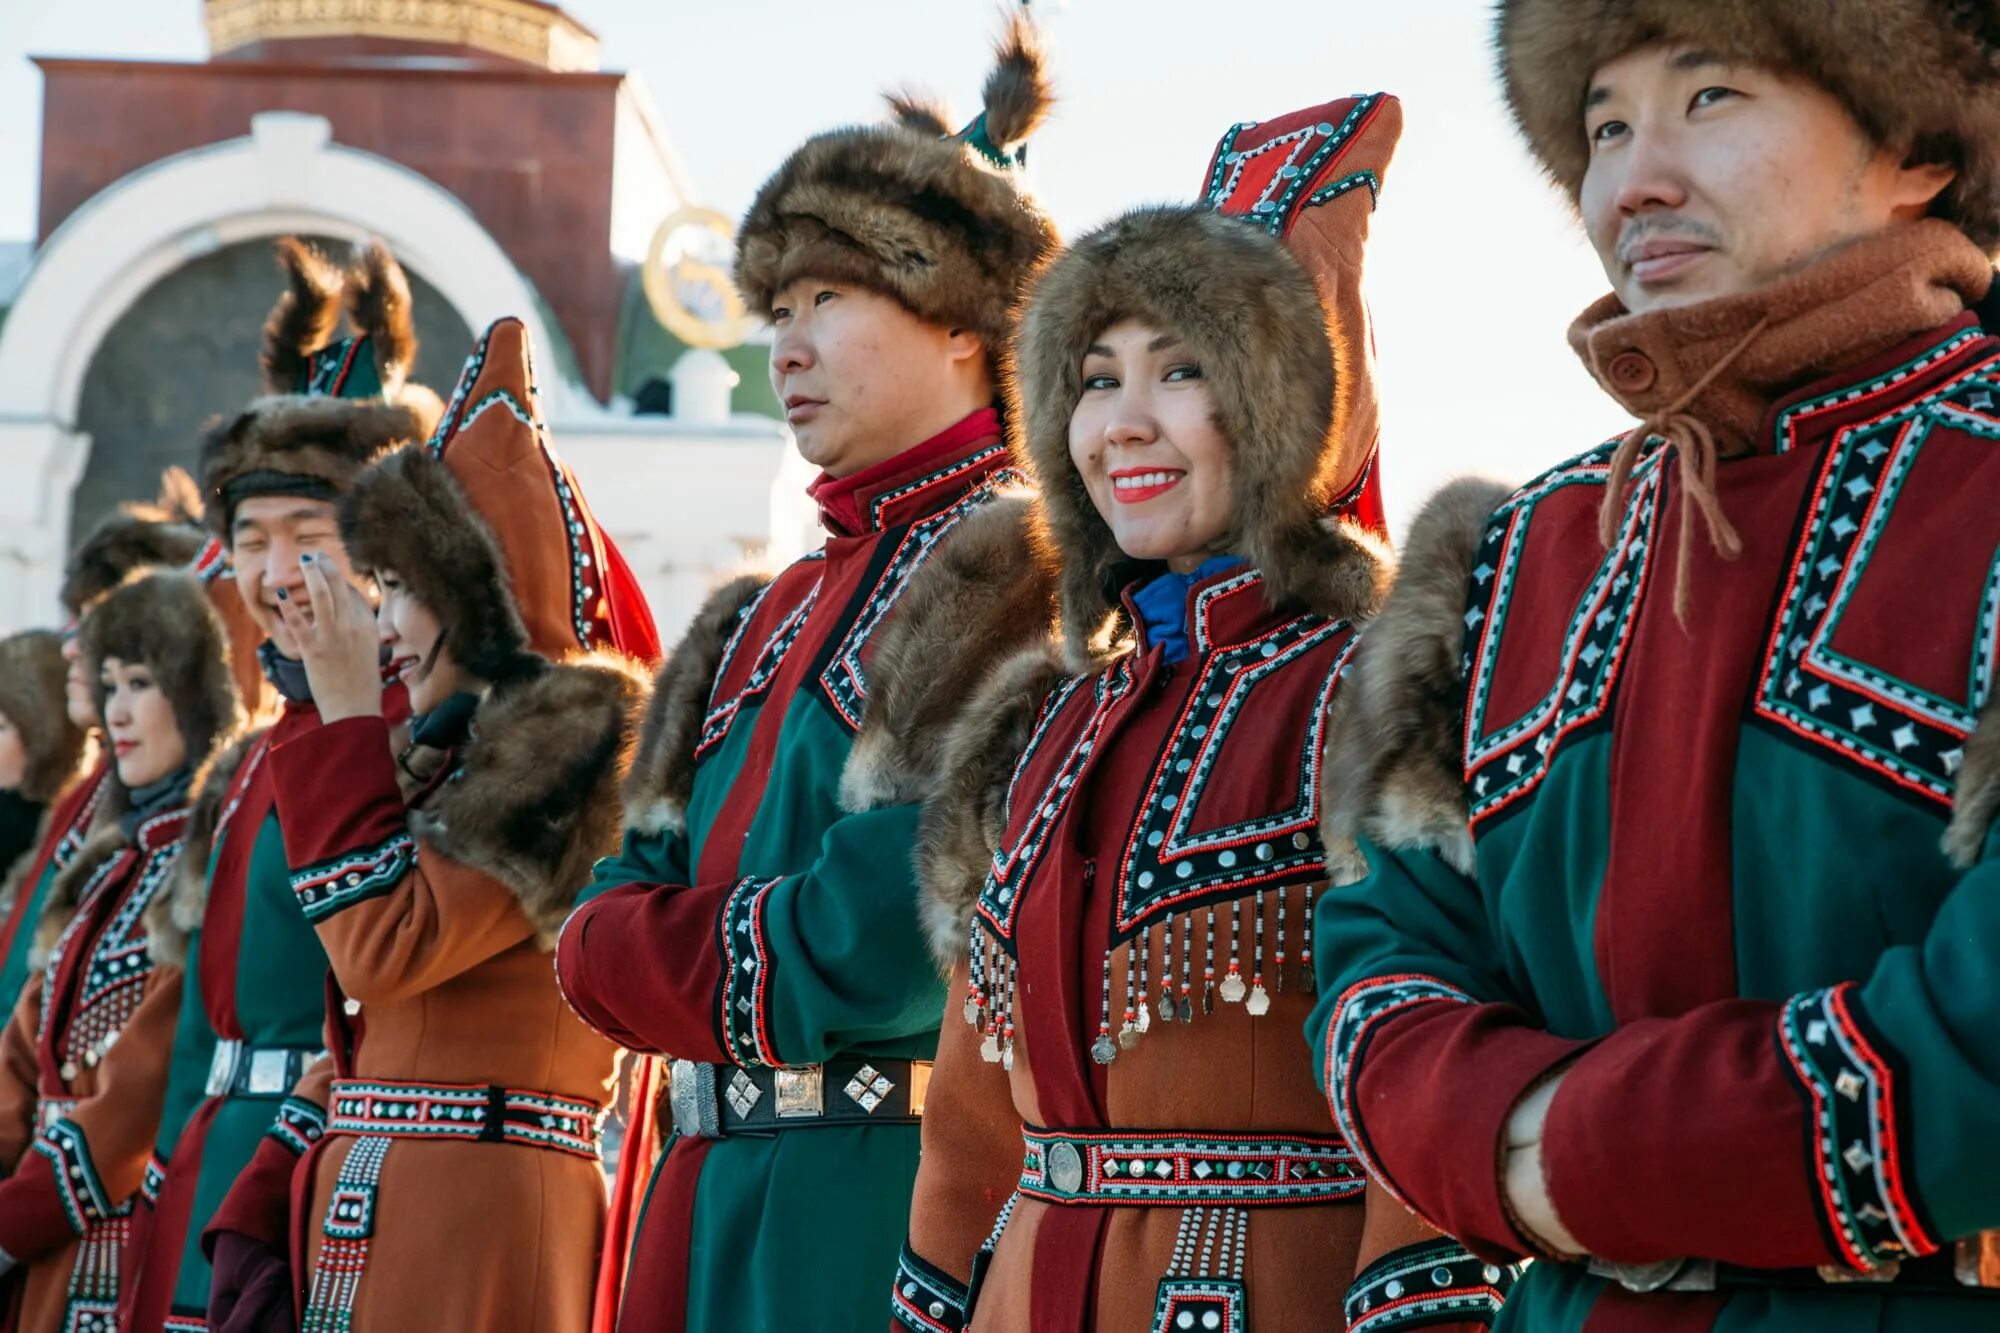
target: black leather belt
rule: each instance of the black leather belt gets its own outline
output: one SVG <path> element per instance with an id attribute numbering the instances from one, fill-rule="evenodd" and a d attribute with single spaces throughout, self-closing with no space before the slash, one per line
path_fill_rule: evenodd
<path id="1" fill-rule="evenodd" d="M 840 1124 L 919 1124 L 932 1067 L 929 1061 L 846 1058 L 808 1067 L 742 1067 L 673 1060 L 665 1105 L 673 1132 L 688 1137 L 718 1138 L 738 1134 L 759 1134 Z"/>
<path id="2" fill-rule="evenodd" d="M 1588 1264 L 1592 1275 L 1608 1278 L 1633 1291 L 1724 1291 L 1736 1289 L 1845 1290 L 1868 1292 L 1889 1289 L 1906 1292 L 1929 1291 L 1959 1295 L 2000 1295 L 2000 1287 L 1982 1285 L 1977 1244 L 1976 1238 L 1923 1257 L 1886 1263 L 1872 1275 L 1836 1268 L 1757 1269 L 1705 1260 L 1670 1261 L 1644 1265 L 1613 1264 L 1594 1260 Z"/>
<path id="3" fill-rule="evenodd" d="M 239 1040 L 224 1039 L 217 1042 L 205 1091 L 208 1097 L 260 1097 L 282 1098 L 290 1093 L 308 1068 L 326 1053 L 322 1050 L 285 1047 L 253 1047 Z"/>

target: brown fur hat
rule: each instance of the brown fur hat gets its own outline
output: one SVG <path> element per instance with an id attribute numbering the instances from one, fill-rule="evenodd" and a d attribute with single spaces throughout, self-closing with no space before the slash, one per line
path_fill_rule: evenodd
<path id="1" fill-rule="evenodd" d="M 1991 4 L 1952 0 L 1567 0 L 1503 0 L 1498 9 L 1494 47 L 1509 106 L 1532 151 L 1553 179 L 1576 200 L 1589 159 L 1582 113 L 1591 78 L 1606 62 L 1649 44 L 1685 45 L 1733 62 L 1803 75 L 1837 96 L 1876 140 L 1954 161 L 1960 174 L 1933 208 L 1989 253 L 2000 246 L 2000 18 Z"/>
<path id="2" fill-rule="evenodd" d="M 351 558 L 358 568 L 395 571 L 417 600 L 437 616 L 453 660 L 483 681 L 497 683 L 539 671 L 543 660 L 534 653 L 515 599 L 501 547 L 485 520 L 476 513 L 444 462 L 420 444 L 393 450 L 361 473 L 340 503 L 341 534 Z"/>
<path id="3" fill-rule="evenodd" d="M 231 667 L 226 632 L 198 578 L 190 573 L 155 569 L 137 573 L 94 605 L 82 623 L 82 656 L 101 716 L 107 699 L 100 674 L 105 657 L 149 666 L 173 708 L 190 764 L 199 766 L 216 746 L 241 724 L 242 715 Z"/>
<path id="4" fill-rule="evenodd" d="M 62 656 L 62 636 L 49 630 L 29 630 L 0 639 L 0 712 L 21 735 L 27 767 L 18 792 L 28 800 L 39 804 L 51 801 L 77 771 L 85 751 L 86 733 L 70 721 L 65 704 L 66 664 Z"/>
<path id="5" fill-rule="evenodd" d="M 1083 236 L 1053 262 L 1034 286 L 1019 339 L 1015 419 L 1024 423 L 1026 444 L 1053 539 L 1062 554 L 1061 600 L 1064 635 L 1079 670 L 1113 603 L 1114 568 L 1126 561 L 1069 457 L 1069 424 L 1082 392 L 1084 353 L 1107 328 L 1127 318 L 1179 335 L 1197 356 L 1213 392 L 1220 427 L 1236 454 L 1237 551 L 1262 571 L 1268 596 L 1348 616 L 1372 608 L 1382 572 L 1374 560 L 1344 558 L 1367 540 L 1349 526 L 1324 524 L 1343 465 L 1334 441 L 1335 361 L 1328 321 L 1313 280 L 1280 241 L 1258 228 L 1198 206 L 1153 206 L 1132 211 Z"/>
<path id="6" fill-rule="evenodd" d="M 90 604 L 120 583 L 133 570 L 149 566 L 181 567 L 193 562 L 205 543 L 200 495 L 191 477 L 177 466 L 162 473 L 159 498 L 151 503 L 125 503 L 99 521 L 77 546 L 66 563 L 60 597 L 71 617 L 79 617 Z"/>
<path id="7" fill-rule="evenodd" d="M 1016 16 L 999 46 L 997 65 L 984 86 L 984 112 L 964 133 L 950 136 L 943 111 L 906 94 L 889 99 L 898 121 L 889 125 L 848 127 L 817 135 L 797 149 L 760 190 L 740 226 L 734 279 L 754 313 L 767 313 L 775 293 L 800 276 L 846 281 L 893 297 L 928 322 L 978 332 L 996 366 L 1004 367 L 1010 315 L 1030 274 L 1058 242 L 1053 224 L 998 164 L 1037 128 L 1052 101 L 1038 35 L 1026 18 Z"/>

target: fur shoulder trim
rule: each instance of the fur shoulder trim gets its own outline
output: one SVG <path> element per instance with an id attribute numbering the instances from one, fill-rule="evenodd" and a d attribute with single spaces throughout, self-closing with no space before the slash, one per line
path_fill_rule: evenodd
<path id="1" fill-rule="evenodd" d="M 1026 747 L 1044 700 L 1066 673 L 1058 646 L 1048 642 L 1018 652 L 998 664 L 984 679 L 947 730 L 939 755 L 941 778 L 922 812 L 916 853 L 922 925 L 935 960 L 947 971 L 965 957 L 973 910 L 1005 831 L 1006 801 L 1014 763 Z"/>
<path id="2" fill-rule="evenodd" d="M 98 824 L 73 859 L 57 875 L 51 885 L 32 939 L 28 959 L 30 972 L 38 972 L 46 965 L 55 942 L 76 915 L 84 888 L 99 869 L 128 846 L 128 841 L 116 822 Z"/>
<path id="3" fill-rule="evenodd" d="M 573 658 L 532 677 L 492 689 L 479 705 L 462 766 L 431 804 L 411 811 L 411 830 L 453 859 L 485 871 L 512 889 L 549 948 L 580 891 L 589 881 L 592 862 L 616 850 L 621 830 L 616 792 L 634 753 L 647 686 L 638 665 L 614 653 Z"/>
<path id="4" fill-rule="evenodd" d="M 995 662 L 1055 633 L 1055 582 L 1052 565 L 1036 523 L 1033 496 L 1016 491 L 993 501 L 962 521 L 912 576 L 893 612 L 872 643 L 866 711 L 842 774 L 840 800 L 850 812 L 921 801 L 936 791 L 947 732 L 961 706 Z"/>
<path id="5" fill-rule="evenodd" d="M 169 882 L 169 892 L 156 894 L 145 913 L 149 954 L 157 966 L 184 966 L 189 937 L 201 924 L 208 895 L 208 868 L 224 800 L 249 751 L 263 738 L 266 729 L 258 729 L 218 748 L 198 772 L 191 795 L 189 818 L 182 835 L 181 854 Z"/>
<path id="6" fill-rule="evenodd" d="M 1957 782 L 1950 820 L 1941 845 L 1954 866 L 1966 871 L 1980 860 L 1988 834 L 2000 812 L 2000 703 L 1992 703 L 1984 710 L 1965 746 L 1965 754 Z"/>
<path id="7" fill-rule="evenodd" d="M 622 793 L 627 826 L 646 835 L 681 830 L 692 791 L 695 753 L 707 707 L 727 644 L 743 613 L 771 581 L 769 574 L 745 572 L 713 591 L 658 673 L 640 733 L 639 746 Z"/>
<path id="8" fill-rule="evenodd" d="M 1384 607 L 1364 633 L 1350 675 L 1337 692 L 1324 769 L 1323 836 L 1328 847 L 1341 846 L 1361 833 L 1392 848 L 1429 847 L 1465 872 L 1471 869 L 1473 847 L 1463 780 L 1461 733 L 1465 683 L 1461 667 L 1465 614 L 1473 564 L 1487 521 L 1512 492 L 1505 484 L 1470 477 L 1450 483 L 1429 500 L 1413 522 L 1395 581 Z"/>

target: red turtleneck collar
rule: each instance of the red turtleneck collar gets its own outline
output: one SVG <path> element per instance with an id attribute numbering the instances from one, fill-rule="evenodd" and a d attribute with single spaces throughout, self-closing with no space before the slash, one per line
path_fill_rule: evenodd
<path id="1" fill-rule="evenodd" d="M 906 486 L 914 493 L 928 488 L 921 484 L 929 474 L 937 473 L 941 482 L 957 471 L 952 465 L 967 460 L 1000 442 L 1002 431 L 997 408 L 987 407 L 975 411 L 938 434 L 879 463 L 840 479 L 822 473 L 807 490 L 819 508 L 822 527 L 835 536 L 854 536 L 880 530 L 897 520 L 893 507 L 880 502 Z"/>

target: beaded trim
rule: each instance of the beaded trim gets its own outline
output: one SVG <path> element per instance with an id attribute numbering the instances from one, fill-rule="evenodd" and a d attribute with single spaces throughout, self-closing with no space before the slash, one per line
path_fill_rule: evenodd
<path id="1" fill-rule="evenodd" d="M 737 882 L 726 899 L 718 922 L 724 975 L 719 995 L 721 1044 L 735 1063 L 745 1066 L 782 1064 L 772 1044 L 766 1007 L 767 986 L 772 961 L 764 926 L 764 915 L 769 893 L 782 879 L 747 877 Z"/>
<path id="2" fill-rule="evenodd" d="M 315 1143 L 323 1138 L 328 1129 L 328 1116 L 323 1108 L 302 1098 L 287 1096 L 280 1104 L 276 1117 L 267 1135 L 297 1156 L 302 1156 Z"/>
<path id="3" fill-rule="evenodd" d="M 1433 1003 L 1473 1003 L 1468 994 L 1433 977 L 1415 974 L 1371 978 L 1353 984 L 1337 1001 L 1330 1026 L 1322 1080 L 1336 1126 L 1371 1174 L 1401 1201 L 1401 1196 L 1370 1147 L 1365 1128 L 1354 1112 L 1354 1098 L 1360 1066 L 1380 1023 L 1410 1008 Z"/>
<path id="4" fill-rule="evenodd" d="M 891 1315 L 893 1326 L 911 1333 L 961 1333 L 969 1317 L 967 1287 L 917 1255 L 906 1240 L 900 1253 L 892 1292 Z"/>
<path id="5" fill-rule="evenodd" d="M 1359 1198 L 1368 1183 L 1357 1158 L 1343 1141 L 1333 1138 L 1277 1138 L 1254 1135 L 1183 1135 L 1163 1133 L 1085 1133 L 1023 1128 L 1024 1163 L 1018 1188 L 1021 1195 L 1056 1204 L 1151 1206 L 1321 1204 Z"/>
<path id="6" fill-rule="evenodd" d="M 73 1230 L 81 1237 L 92 1226 L 130 1213 L 129 1201 L 120 1208 L 112 1201 L 94 1164 L 86 1135 L 80 1126 L 65 1118 L 45 1129 L 33 1142 L 32 1149 L 49 1161 L 63 1208 Z"/>
<path id="7" fill-rule="evenodd" d="M 1990 336 L 1982 329 L 1975 328 L 1962 331 L 1884 375 L 1807 399 L 1786 408 L 1775 422 L 1775 451 L 1782 454 L 1795 449 L 1808 418 L 1826 410 L 1840 410 L 1864 401 L 1882 397 L 1912 377 L 1928 371 L 1973 344 Z M 1968 368 L 1962 378 L 1913 403 L 1909 403 L 1871 425 L 1899 422 L 1927 411 L 1936 399 L 1966 387 L 1967 382 L 1990 371 L 1998 358 L 1990 357 Z"/>
<path id="8" fill-rule="evenodd" d="M 167 1163 L 156 1151 L 150 1154 L 145 1166 L 139 1191 L 139 1199 L 149 1207 L 156 1206 L 165 1181 Z"/>
<path id="9" fill-rule="evenodd" d="M 1250 161 L 1269 153 L 1285 151 L 1286 161 L 1274 174 L 1261 195 L 1239 216 L 1277 236 L 1282 234 L 1297 207 L 1324 202 L 1317 194 L 1300 205 L 1300 200 L 1324 167 L 1339 153 L 1381 101 L 1380 93 L 1360 97 L 1337 127 L 1325 122 L 1305 126 L 1241 153 L 1233 145 L 1244 132 L 1256 128 L 1259 122 L 1245 120 L 1230 128 L 1218 144 L 1204 198 L 1212 208 L 1233 196 Z"/>
<path id="10" fill-rule="evenodd" d="M 1923 1226 L 1912 1180 L 1906 1178 L 1898 1124 L 1897 1071 L 1864 1029 L 1856 987 L 1851 983 L 1802 994 L 1785 1003 L 1778 1024 L 1779 1040 L 1810 1108 L 1824 1218 L 1848 1267 L 1869 1273 L 1890 1262 L 1934 1253 L 1941 1243 Z"/>
<path id="11" fill-rule="evenodd" d="M 172 1315 L 167 1318 L 163 1326 L 163 1333 L 210 1333 L 210 1326 L 204 1318 L 181 1315 Z"/>
<path id="12" fill-rule="evenodd" d="M 322 1244 L 312 1272 L 309 1296 L 300 1324 L 300 1333 L 349 1333 L 360 1280 L 365 1272 L 381 1173 L 392 1141 L 389 1137 L 365 1136 L 357 1140 L 341 1164 L 322 1225 Z"/>
<path id="13" fill-rule="evenodd" d="M 89 831 L 95 824 L 94 816 L 110 783 L 108 774 L 96 782 L 73 822 L 56 844 L 51 859 L 55 870 L 65 869 L 81 850 Z"/>
<path id="14" fill-rule="evenodd" d="M 210 536 L 193 563 L 193 571 L 200 583 L 209 584 L 234 577 L 235 571 L 227 548 L 219 538 Z"/>
<path id="15" fill-rule="evenodd" d="M 479 1140 L 550 1149 L 594 1160 L 599 1156 L 599 1133 L 604 1109 L 595 1103 L 540 1092 L 492 1087 L 340 1079 L 333 1082 L 326 1133 L 394 1138 Z"/>
<path id="16" fill-rule="evenodd" d="M 798 603 L 784 616 L 759 649 L 741 688 L 719 703 L 712 693 L 709 707 L 695 751 L 697 763 L 723 740 L 744 706 L 767 691 L 790 649 L 794 646 L 819 595 L 823 579 L 815 579 Z M 727 642 L 717 670 L 713 690 L 721 690 L 754 617 L 779 580 L 775 580 L 759 591 L 739 613 L 739 624 Z M 808 556 L 804 560 L 823 560 L 823 552 Z"/>
<path id="17" fill-rule="evenodd" d="M 406 831 L 395 834 L 378 845 L 358 849 L 294 872 L 290 883 L 307 921 L 315 925 L 359 902 L 389 893 L 414 867 L 418 856 L 414 838 Z"/>
<path id="18" fill-rule="evenodd" d="M 95 941 L 79 981 L 78 995 L 67 1009 L 67 1027 L 53 1042 L 62 1063 L 58 1072 L 65 1082 L 75 1079 L 82 1068 L 95 1067 L 105 1057 L 143 1001 L 146 985 L 154 970 L 144 918 L 147 909 L 167 881 L 180 854 L 178 832 L 187 817 L 183 809 L 149 819 L 134 835 L 135 847 L 157 839 L 164 828 L 167 839 L 146 852 L 121 851 L 95 873 L 79 894 L 79 907 L 50 952 L 43 976 L 42 1037 L 53 1014 L 63 1009 L 52 996 L 59 966 L 72 948 L 93 929 L 102 896 L 126 882 L 122 876 L 134 854 L 142 857 L 133 881 Z"/>
<path id="19" fill-rule="evenodd" d="M 1344 1304 L 1348 1333 L 1386 1333 L 1396 1330 L 1469 1323 L 1489 1325 L 1496 1319 L 1508 1293 L 1521 1271 L 1518 1267 L 1487 1264 L 1450 1239 L 1439 1239 L 1402 1247 L 1379 1258 L 1360 1273 L 1349 1288 Z"/>

